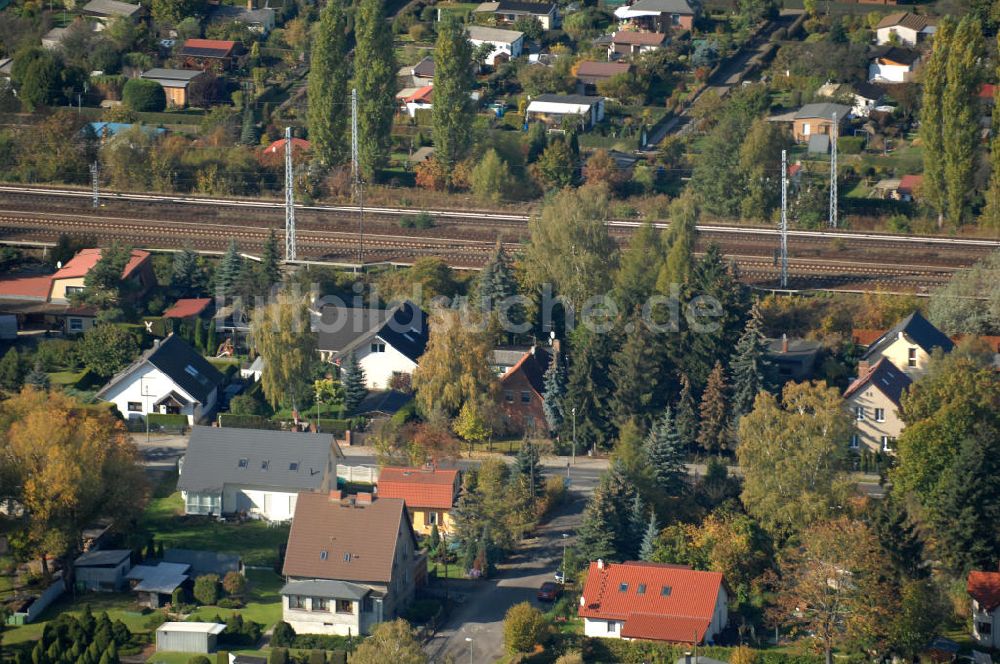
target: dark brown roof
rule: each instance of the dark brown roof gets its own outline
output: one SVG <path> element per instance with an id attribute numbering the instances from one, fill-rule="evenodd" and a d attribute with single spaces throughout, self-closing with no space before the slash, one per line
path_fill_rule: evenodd
<path id="1" fill-rule="evenodd" d="M 520 360 L 500 377 L 501 384 L 505 383 L 511 377 L 519 372 L 523 373 L 532 387 L 539 396 L 544 395 L 544 375 L 550 361 L 548 353 L 537 347 L 534 352 L 529 350 Z"/>
<path id="2" fill-rule="evenodd" d="M 667 35 L 663 33 L 643 32 L 621 30 L 613 35 L 612 42 L 618 44 L 642 45 L 647 46 L 656 46 L 663 45 L 666 41 Z"/>
<path id="3" fill-rule="evenodd" d="M 628 73 L 632 68 L 632 64 L 621 62 L 607 62 L 585 61 L 580 63 L 577 68 L 577 77 L 582 80 L 589 79 L 595 80 L 611 78 L 616 75 Z"/>
<path id="4" fill-rule="evenodd" d="M 900 26 L 908 28 L 919 32 L 931 25 L 927 17 L 906 12 L 896 12 L 885 16 L 877 25 L 877 29 Z"/>
<path id="5" fill-rule="evenodd" d="M 401 532 L 412 538 L 415 551 L 416 543 L 402 499 L 380 498 L 367 505 L 359 505 L 317 493 L 299 493 L 282 573 L 289 577 L 387 583 L 392 580 L 393 562 Z"/>

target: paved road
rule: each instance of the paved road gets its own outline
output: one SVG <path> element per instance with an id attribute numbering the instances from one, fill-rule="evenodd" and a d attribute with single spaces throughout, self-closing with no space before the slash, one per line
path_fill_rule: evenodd
<path id="1" fill-rule="evenodd" d="M 439 662 L 450 656 L 456 662 L 491 662 L 503 655 L 503 618 L 509 607 L 520 602 L 529 601 L 543 610 L 547 609 L 534 597 L 542 582 L 552 580 L 556 570 L 561 564 L 564 546 L 573 546 L 586 501 L 585 491 L 570 491 L 570 500 L 559 508 L 553 518 L 539 527 L 534 538 L 525 541 L 506 562 L 501 565 L 495 578 L 477 582 L 452 582 L 449 588 L 473 588 L 465 594 L 447 623 L 425 647 L 433 662 Z"/>

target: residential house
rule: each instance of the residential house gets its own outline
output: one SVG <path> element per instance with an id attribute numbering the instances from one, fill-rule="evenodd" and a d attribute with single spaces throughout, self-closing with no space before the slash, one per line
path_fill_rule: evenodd
<path id="1" fill-rule="evenodd" d="M 214 410 L 223 376 L 219 371 L 182 339 L 173 333 L 162 340 L 155 340 L 153 347 L 144 352 L 137 360 L 113 377 L 96 395 L 98 399 L 113 403 L 121 414 L 128 419 L 142 419 L 148 413 L 184 414 L 191 425 L 207 416 Z"/>
<path id="2" fill-rule="evenodd" d="M 629 24 L 635 28 L 642 30 L 662 33 L 678 29 L 688 30 L 692 28 L 696 12 L 687 0 L 639 0 L 633 4 L 617 8 L 614 13 L 619 20 Z"/>
<path id="3" fill-rule="evenodd" d="M 407 384 L 426 346 L 428 338 L 427 314 L 415 304 L 407 300 L 387 310 L 333 306 L 325 306 L 316 320 L 315 329 L 318 334 L 318 349 L 322 359 L 339 365 L 353 352 L 364 372 L 368 389 L 390 389 L 401 382 Z"/>
<path id="4" fill-rule="evenodd" d="M 492 352 L 491 367 L 498 378 L 519 362 L 525 354 L 531 350 L 532 346 L 507 346 L 495 348 Z"/>
<path id="5" fill-rule="evenodd" d="M 578 615 L 584 620 L 584 635 L 593 637 L 654 640 L 693 645 L 712 642 L 725 629 L 728 622 L 728 592 L 721 573 L 693 570 L 684 566 L 644 562 L 607 563 L 599 560 L 591 562 L 579 603 Z"/>
<path id="6" fill-rule="evenodd" d="M 876 27 L 876 43 L 880 45 L 900 45 L 915 46 L 924 41 L 936 31 L 936 27 L 929 21 L 928 17 L 907 12 L 897 12 L 885 15 Z"/>
<path id="7" fill-rule="evenodd" d="M 193 578 L 189 566 L 185 564 L 159 562 L 154 565 L 138 565 L 132 568 L 125 577 L 130 583 L 131 590 L 137 593 L 139 604 L 154 609 L 160 608 L 170 603 L 173 592 L 178 588 L 190 588 L 193 584 Z"/>
<path id="8" fill-rule="evenodd" d="M 410 72 L 414 85 L 421 87 L 432 84 L 435 71 L 435 64 L 432 56 L 426 56 L 410 69 Z"/>
<path id="9" fill-rule="evenodd" d="M 149 9 L 141 4 L 134 4 L 113 0 L 91 0 L 81 8 L 83 15 L 96 18 L 96 29 L 100 31 L 106 28 L 113 21 L 120 18 L 134 22 L 145 21 L 149 16 Z"/>
<path id="10" fill-rule="evenodd" d="M 932 351 L 937 347 L 948 353 L 954 348 L 954 343 L 916 310 L 871 343 L 859 362 L 858 370 L 861 375 L 881 359 L 885 358 L 906 374 L 915 377 L 925 373 Z"/>
<path id="11" fill-rule="evenodd" d="M 155 81 L 163 87 L 167 100 L 168 107 L 175 108 L 184 108 L 188 102 L 188 92 L 191 82 L 203 74 L 202 70 L 186 69 L 153 68 L 141 74 L 141 78 Z"/>
<path id="12" fill-rule="evenodd" d="M 183 61 L 185 69 L 197 69 L 206 70 L 211 69 L 222 71 L 229 69 L 236 57 L 237 42 L 229 40 L 221 40 L 192 38 L 186 40 L 178 52 L 178 57 Z"/>
<path id="13" fill-rule="evenodd" d="M 544 375 L 552 358 L 547 349 L 536 346 L 522 354 L 517 363 L 505 371 L 499 380 L 500 386 L 499 403 L 505 430 L 511 433 L 518 433 L 530 435 L 542 435 L 548 431 L 543 409 L 544 391 Z"/>
<path id="14" fill-rule="evenodd" d="M 608 62 L 584 61 L 577 64 L 576 71 L 576 76 L 580 86 L 581 94 L 591 94 L 595 92 L 599 83 L 619 75 L 627 75 L 633 71 L 633 65 L 625 62 Z"/>
<path id="15" fill-rule="evenodd" d="M 858 450 L 863 443 L 868 449 L 878 452 L 892 452 L 895 448 L 895 442 L 905 426 L 899 414 L 901 397 L 912 383 L 911 379 L 886 358 L 882 358 L 858 377 L 847 389 L 844 394 L 845 404 L 854 417 L 855 431 L 851 436 L 850 446 L 851 450 Z"/>
<path id="16" fill-rule="evenodd" d="M 869 65 L 868 79 L 869 83 L 903 83 L 913 81 L 915 72 L 920 62 L 921 57 L 919 52 L 911 49 L 893 46 L 887 46 L 876 49 Z"/>
<path id="17" fill-rule="evenodd" d="M 283 167 L 285 158 L 285 151 L 287 139 L 281 138 L 274 141 L 261 150 L 258 159 L 262 165 L 273 167 Z M 296 164 L 305 159 L 311 149 L 311 145 L 309 141 L 301 138 L 293 137 L 291 140 L 291 147 L 293 164 Z"/>
<path id="18" fill-rule="evenodd" d="M 432 465 L 424 468 L 383 467 L 379 475 L 376 494 L 379 499 L 396 498 L 404 500 L 411 525 L 416 533 L 429 535 L 435 524 L 440 533 L 450 533 L 454 526 L 451 511 L 457 501 L 461 486 L 459 471 L 454 469 L 438 469 Z"/>
<path id="19" fill-rule="evenodd" d="M 829 135 L 834 125 L 834 116 L 838 126 L 842 127 L 846 122 L 851 110 L 849 106 L 842 104 L 827 102 L 806 104 L 792 116 L 792 134 L 795 141 L 799 143 L 807 143 L 812 135 Z"/>
<path id="20" fill-rule="evenodd" d="M 185 503 L 185 513 L 219 515 L 236 513 L 271 521 L 287 521 L 293 516 L 298 495 L 306 491 L 326 492 L 336 487 L 336 461 L 343 456 L 331 434 L 305 433 L 236 428 L 197 426 L 192 429 L 186 453 L 181 463 L 177 487 Z"/>
<path id="21" fill-rule="evenodd" d="M 861 82 L 853 85 L 851 94 L 853 98 L 853 106 L 851 110 L 852 115 L 859 117 L 868 117 L 872 111 L 882 102 L 885 96 L 884 90 L 880 86 L 865 82 Z"/>
<path id="22" fill-rule="evenodd" d="M 377 498 L 363 493 L 344 499 L 338 490 L 328 494 L 303 494 L 299 496 L 287 546 L 283 570 L 288 583 L 281 589 L 283 619 L 299 634 L 367 634 L 379 623 L 397 618 L 412 600 L 417 586 L 426 576 L 426 559 L 420 554 L 403 499 Z"/>
<path id="23" fill-rule="evenodd" d="M 46 32 L 41 38 L 41 45 L 44 49 L 51 50 L 56 50 L 61 48 L 62 42 L 66 36 L 69 28 L 63 27 L 55 27 Z"/>
<path id="24" fill-rule="evenodd" d="M 210 622 L 173 622 L 169 621 L 162 624 L 156 629 L 155 637 L 156 652 L 176 652 L 210 654 L 216 652 L 218 637 L 226 628 L 225 624 Z"/>
<path id="25" fill-rule="evenodd" d="M 669 36 L 663 33 L 651 32 L 640 32 L 632 30 L 620 30 L 612 34 L 608 49 L 609 60 L 614 60 L 623 57 L 635 55 L 649 51 L 657 50 L 665 46 L 669 40 Z"/>
<path id="26" fill-rule="evenodd" d="M 397 94 L 397 98 L 401 103 L 402 111 L 406 113 L 410 118 L 415 118 L 418 110 L 430 110 L 432 107 L 433 89 L 433 85 L 426 85 L 417 89 L 404 89 Z"/>
<path id="27" fill-rule="evenodd" d="M 233 572 L 245 576 L 245 566 L 240 556 L 233 554 L 227 554 L 218 552 L 175 548 L 169 548 L 163 554 L 163 562 L 189 565 L 191 575 L 195 577 L 211 574 L 216 574 L 222 580 L 228 573 Z"/>
<path id="28" fill-rule="evenodd" d="M 778 379 L 783 382 L 792 381 L 800 382 L 811 378 L 818 355 L 822 347 L 821 342 L 804 339 L 789 339 L 786 334 L 779 338 L 770 338 L 766 340 L 767 344 L 766 357 L 775 368 Z"/>
<path id="29" fill-rule="evenodd" d="M 69 303 L 71 296 L 84 290 L 86 276 L 102 257 L 102 250 L 98 248 L 82 249 L 52 276 L 49 302 L 64 304 Z M 121 278 L 126 283 L 124 289 L 131 298 L 139 298 L 156 284 L 150 253 L 142 250 L 134 249 L 123 270 Z"/>
<path id="30" fill-rule="evenodd" d="M 252 33 L 266 36 L 275 27 L 276 11 L 271 7 L 255 8 L 253 0 L 248 0 L 246 8 L 233 5 L 220 4 L 209 10 L 208 23 L 213 24 L 237 23 L 244 26 Z"/>
<path id="31" fill-rule="evenodd" d="M 584 128 L 592 128 L 604 119 L 605 110 L 603 97 L 597 96 L 543 94 L 535 97 L 529 102 L 526 112 L 527 119 L 533 118 L 549 124 L 560 125 L 568 118 L 575 122 L 579 122 Z"/>
<path id="32" fill-rule="evenodd" d="M 12 315 L 16 317 L 17 328 L 22 330 L 32 328 L 49 329 L 66 326 L 65 314 L 69 305 L 51 304 L 48 299 L 52 275 L 13 275 L 0 278 L 0 314 Z M 83 318 L 77 316 L 73 333 L 85 331 L 86 327 Z M 88 324 L 93 319 L 87 319 Z"/>
<path id="33" fill-rule="evenodd" d="M 473 12 L 480 14 L 492 14 L 498 24 L 511 25 L 519 19 L 527 17 L 537 18 L 544 31 L 560 27 L 560 21 L 557 4 L 549 2 L 539 2 L 515 0 L 500 0 L 492 2 L 482 2 Z"/>
<path id="34" fill-rule="evenodd" d="M 524 33 L 519 31 L 501 29 L 475 25 L 471 25 L 467 28 L 469 40 L 475 48 L 483 44 L 491 44 L 493 49 L 485 60 L 485 64 L 491 66 L 520 56 L 523 50 Z"/>
<path id="35" fill-rule="evenodd" d="M 971 599 L 972 611 L 972 635 L 978 646 L 990 649 L 1000 647 L 1000 583 L 1000 572 L 992 571 L 970 571 L 967 580 L 967 591 Z"/>
<path id="36" fill-rule="evenodd" d="M 213 302 L 212 298 L 180 298 L 173 303 L 168 309 L 163 312 L 162 317 L 167 319 L 183 321 L 193 321 L 204 316 L 211 310 L 211 306 Z"/>
<path id="37" fill-rule="evenodd" d="M 78 589 L 88 591 L 118 592 L 126 586 L 127 575 L 131 569 L 131 549 L 102 549 L 88 551 L 75 559 L 73 563 L 75 583 Z"/>
<path id="38" fill-rule="evenodd" d="M 897 189 L 897 199 L 908 202 L 916 200 L 921 189 L 923 176 L 918 174 L 909 174 L 903 176 Z"/>

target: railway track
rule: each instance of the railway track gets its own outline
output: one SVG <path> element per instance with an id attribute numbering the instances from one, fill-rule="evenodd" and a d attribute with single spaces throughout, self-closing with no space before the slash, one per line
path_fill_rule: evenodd
<path id="1" fill-rule="evenodd" d="M 231 238 L 237 240 L 244 252 L 261 248 L 271 229 L 283 229 L 283 204 L 272 201 L 203 198 L 137 194 L 104 195 L 100 208 L 90 207 L 91 192 L 81 190 L 0 186 L 0 240 L 53 242 L 62 233 L 96 236 L 105 241 L 118 240 L 154 249 L 176 249 L 185 246 L 205 252 L 223 250 Z M 1000 246 L 1000 240 L 888 235 L 856 232 L 795 230 L 789 232 L 791 285 L 798 288 L 926 291 L 946 281 L 955 270 L 967 266 Z M 439 256 L 460 269 L 482 266 L 499 236 L 512 252 L 528 238 L 528 216 L 504 213 L 376 207 L 365 209 L 363 261 L 409 264 L 421 257 Z M 349 206 L 296 206 L 298 253 L 305 260 L 356 263 L 359 243 L 356 208 Z M 779 276 L 775 256 L 779 235 L 775 228 L 699 225 L 698 251 L 715 242 L 738 265 L 742 279 L 763 287 L 775 287 Z M 623 245 L 641 221 L 608 220 L 609 233 Z M 402 217 L 426 211 L 435 218 L 435 227 L 419 230 L 400 227 Z M 661 221 L 655 225 L 665 229 L 669 224 Z"/>

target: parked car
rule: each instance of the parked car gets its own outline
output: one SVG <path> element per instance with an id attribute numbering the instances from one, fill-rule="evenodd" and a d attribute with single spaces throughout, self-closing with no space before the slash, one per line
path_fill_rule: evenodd
<path id="1" fill-rule="evenodd" d="M 562 587 L 558 584 L 550 581 L 546 581 L 540 587 L 537 594 L 538 601 L 554 602 L 560 595 L 562 591 Z"/>

